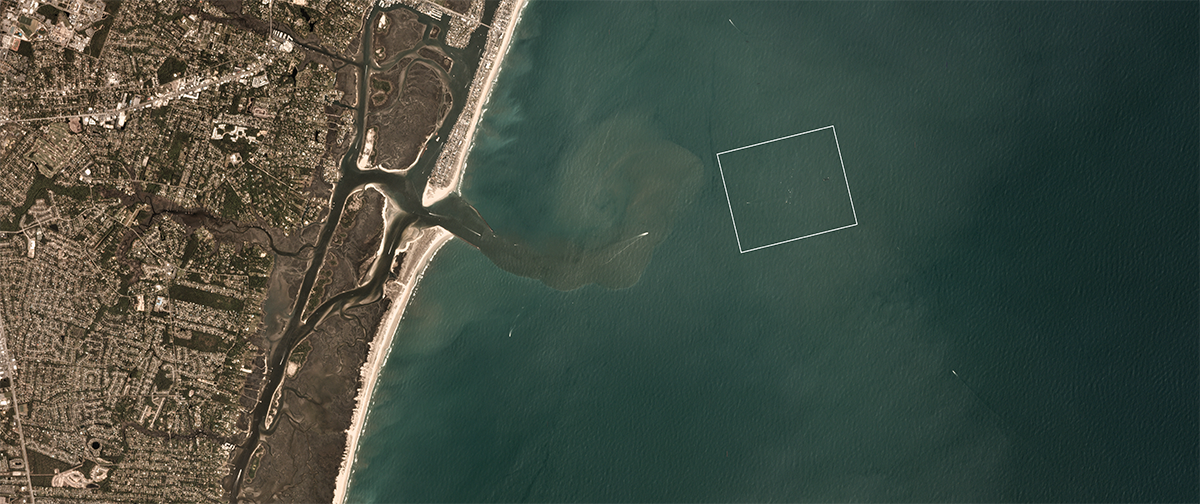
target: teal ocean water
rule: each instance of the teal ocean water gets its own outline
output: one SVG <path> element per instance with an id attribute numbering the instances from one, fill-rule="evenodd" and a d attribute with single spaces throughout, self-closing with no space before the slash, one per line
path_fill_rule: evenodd
<path id="1" fill-rule="evenodd" d="M 509 273 L 462 240 L 449 243 L 431 265 L 401 325 L 372 404 L 349 494 L 350 502 L 1089 501 L 1124 502 L 1198 500 L 1198 155 L 1198 7 L 1197 3 L 903 2 L 536 2 L 527 7 L 470 159 L 464 193 L 497 232 L 554 257 L 555 265 L 525 265 L 527 278 Z M 843 209 L 826 143 L 789 144 L 738 159 L 736 201 L 727 201 L 717 152 L 834 124 L 858 226 L 740 255 L 730 209 L 764 242 L 843 224 Z M 577 275 L 564 280 L 562 264 L 579 263 Z"/>

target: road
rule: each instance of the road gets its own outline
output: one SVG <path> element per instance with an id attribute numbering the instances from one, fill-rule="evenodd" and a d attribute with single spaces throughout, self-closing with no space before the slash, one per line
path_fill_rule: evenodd
<path id="1" fill-rule="evenodd" d="M 15 359 L 9 354 L 3 317 L 0 315 L 0 362 L 3 370 L 10 379 L 10 389 L 12 396 L 12 405 L 21 447 L 22 458 L 25 462 L 26 487 L 29 491 L 29 504 L 35 504 L 33 488 L 31 482 L 29 460 L 26 450 L 26 444 L 23 431 L 15 381 L 17 376 L 16 371 Z"/>
<path id="2" fill-rule="evenodd" d="M 250 77 L 262 70 L 260 63 L 254 63 L 249 68 L 231 73 L 222 77 L 213 79 L 205 79 L 195 84 L 166 94 L 156 95 L 137 105 L 126 107 L 121 107 L 105 111 L 96 111 L 77 114 L 61 115 L 34 118 L 14 119 L 0 119 L 0 125 L 6 124 L 90 117 L 95 118 L 98 122 L 117 117 L 121 113 L 128 114 L 156 106 L 164 105 L 168 102 L 194 92 L 202 90 L 210 86 L 218 86 L 232 81 Z"/>

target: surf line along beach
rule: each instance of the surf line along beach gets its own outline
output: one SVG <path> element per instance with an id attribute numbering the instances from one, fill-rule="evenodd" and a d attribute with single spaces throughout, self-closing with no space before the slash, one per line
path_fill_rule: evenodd
<path id="1" fill-rule="evenodd" d="M 384 292 L 390 304 L 372 340 L 366 361 L 360 371 L 361 382 L 347 435 L 347 443 L 335 485 L 333 504 L 342 504 L 346 502 L 349 481 L 356 458 L 356 453 L 378 376 L 390 352 L 391 342 L 402 319 L 404 311 L 428 265 L 439 249 L 454 236 L 441 227 L 431 227 L 405 239 L 405 256 L 398 279 L 385 285 Z M 480 63 L 471 85 L 465 110 L 454 127 L 426 188 L 421 202 L 426 207 L 458 191 L 475 131 L 498 74 L 527 0 L 502 0 L 496 11 Z"/>

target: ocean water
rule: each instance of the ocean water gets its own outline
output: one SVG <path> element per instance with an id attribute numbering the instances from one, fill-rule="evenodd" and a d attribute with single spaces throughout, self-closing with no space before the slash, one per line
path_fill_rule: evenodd
<path id="1" fill-rule="evenodd" d="M 1089 501 L 1124 502 L 1197 501 L 1198 495 L 1198 153 L 1198 7 L 1197 3 L 763 2 L 535 2 L 526 9 L 468 164 L 464 193 L 498 234 L 546 252 L 547 262 L 510 273 L 461 240 L 448 243 L 431 265 L 403 320 L 374 397 L 349 493 L 350 502 Z M 763 193 L 728 202 L 716 153 L 834 124 L 858 226 L 740 255 L 729 213 L 740 202 L 764 240 L 830 224 L 844 215 L 812 206 L 812 196 L 840 205 L 821 172 L 832 166 L 819 145 L 759 152 L 737 169 L 738 193 Z M 557 290 L 560 269 L 578 260 L 580 289 Z"/>

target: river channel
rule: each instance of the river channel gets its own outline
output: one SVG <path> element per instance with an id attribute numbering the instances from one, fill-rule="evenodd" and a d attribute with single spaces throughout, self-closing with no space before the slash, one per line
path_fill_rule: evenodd
<path id="1" fill-rule="evenodd" d="M 435 46 L 455 61 L 450 72 L 440 72 L 449 87 L 453 102 L 449 113 L 413 168 L 403 174 L 359 169 L 356 163 L 363 149 L 369 100 L 368 89 L 369 73 L 388 69 L 367 64 L 373 51 L 373 26 L 383 12 L 404 7 L 398 5 L 386 8 L 372 7 L 363 29 L 357 59 L 351 63 L 357 68 L 358 93 L 354 119 L 354 141 L 339 163 L 341 176 L 333 189 L 328 215 L 315 245 L 313 258 L 306 272 L 282 335 L 267 358 L 266 383 L 250 416 L 250 430 L 234 457 L 229 493 L 231 502 L 237 502 L 248 464 L 262 437 L 272 434 L 274 425 L 265 425 L 273 400 L 282 382 L 288 357 L 298 344 L 330 314 L 379 300 L 403 231 L 408 226 L 442 225 L 457 235 L 472 227 L 486 227 L 478 213 L 464 203 L 453 204 L 435 216 L 420 204 L 423 190 L 444 142 L 463 110 L 474 69 L 478 67 L 487 35 L 486 29 L 476 30 L 466 48 L 460 49 L 446 46 L 426 35 L 413 51 L 425 46 Z M 305 319 L 304 313 L 333 235 L 337 229 L 349 195 L 368 185 L 379 188 L 401 211 L 392 213 L 385 223 L 382 250 L 363 285 L 336 295 L 318 307 Z M 444 34 L 448 29 L 448 22 L 421 15 L 419 20 L 431 27 L 437 25 Z M 497 5 L 488 3 L 482 19 L 486 25 L 494 14 Z M 377 145 L 375 149 L 388 149 L 387 145 Z M 465 216 L 467 223 L 461 223 L 459 216 Z"/>

